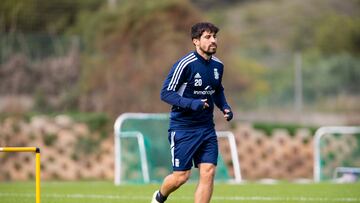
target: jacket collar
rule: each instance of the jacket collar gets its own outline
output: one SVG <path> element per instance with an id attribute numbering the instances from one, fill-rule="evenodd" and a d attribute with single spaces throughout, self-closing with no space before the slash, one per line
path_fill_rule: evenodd
<path id="1" fill-rule="evenodd" d="M 209 60 L 204 59 L 200 54 L 198 54 L 196 50 L 194 51 L 193 51 L 195 55 L 198 59 L 200 61 L 205 64 L 209 64 L 211 60 L 212 56 L 209 58 Z"/>

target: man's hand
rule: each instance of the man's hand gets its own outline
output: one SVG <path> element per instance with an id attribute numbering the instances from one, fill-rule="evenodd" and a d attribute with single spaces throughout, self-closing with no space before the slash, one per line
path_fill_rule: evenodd
<path id="1" fill-rule="evenodd" d="M 209 104 L 207 103 L 207 99 L 202 99 L 201 101 L 204 103 L 203 108 L 204 109 L 209 107 Z"/>
<path id="2" fill-rule="evenodd" d="M 224 113 L 223 111 L 224 115 L 224 119 L 225 117 L 227 121 L 228 121 L 232 120 L 233 116 L 233 114 L 231 110 L 229 109 L 224 109 Z"/>
<path id="3" fill-rule="evenodd" d="M 195 111 L 201 111 L 209 107 L 209 104 L 207 103 L 207 99 L 194 99 L 191 104 L 190 108 Z"/>

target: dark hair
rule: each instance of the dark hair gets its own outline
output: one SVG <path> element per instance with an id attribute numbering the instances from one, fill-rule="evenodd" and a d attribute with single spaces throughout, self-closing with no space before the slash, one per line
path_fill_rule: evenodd
<path id="1" fill-rule="evenodd" d="M 192 26 L 191 31 L 191 39 L 199 39 L 204 31 L 207 31 L 211 33 L 215 33 L 216 34 L 219 30 L 220 29 L 213 24 L 208 22 L 201 22 Z"/>

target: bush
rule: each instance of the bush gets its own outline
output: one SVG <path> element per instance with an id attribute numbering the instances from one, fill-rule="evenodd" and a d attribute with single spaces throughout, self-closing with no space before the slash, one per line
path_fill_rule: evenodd
<path id="1" fill-rule="evenodd" d="M 278 129 L 286 129 L 289 133 L 290 135 L 294 136 L 297 130 L 298 129 L 302 128 L 306 128 L 310 130 L 311 134 L 313 136 L 318 128 L 319 127 L 309 126 L 304 126 L 296 124 L 291 124 L 273 123 L 254 123 L 253 126 L 254 128 L 262 131 L 267 135 L 272 135 L 273 130 Z"/>

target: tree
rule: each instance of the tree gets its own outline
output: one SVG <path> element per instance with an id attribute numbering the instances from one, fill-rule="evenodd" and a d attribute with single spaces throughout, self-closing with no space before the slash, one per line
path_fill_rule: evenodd
<path id="1" fill-rule="evenodd" d="M 67 27 L 75 23 L 76 17 L 79 12 L 83 10 L 94 10 L 100 7 L 103 1 L 101 0 L 50 0 L 2 0 L 0 3 L 0 32 L 43 32 L 54 34 L 63 33 L 67 28 Z"/>
<path id="2" fill-rule="evenodd" d="M 323 53 L 330 54 L 335 54 L 339 53 L 346 52 L 353 54 L 358 55 L 360 54 L 360 18 L 355 18 L 350 16 L 338 15 L 329 15 L 324 18 L 318 26 L 315 33 L 315 44 Z"/>

